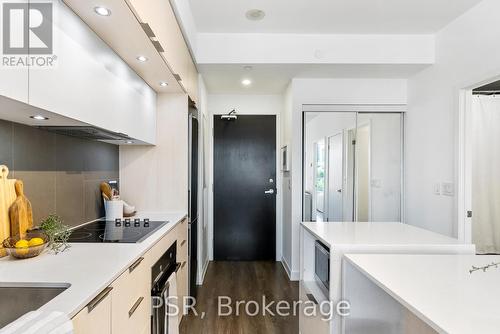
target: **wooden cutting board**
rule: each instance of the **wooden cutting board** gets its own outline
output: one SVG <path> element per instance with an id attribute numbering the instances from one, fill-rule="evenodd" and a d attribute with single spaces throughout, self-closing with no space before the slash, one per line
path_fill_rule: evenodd
<path id="1" fill-rule="evenodd" d="M 22 181 L 18 180 L 15 183 L 15 190 L 17 197 L 13 204 L 11 206 L 9 210 L 10 222 L 10 232 L 11 236 L 19 235 L 24 236 L 27 230 L 33 228 L 33 218 L 32 207 L 30 202 L 24 194 L 24 186 Z"/>
<path id="2" fill-rule="evenodd" d="M 1 245 L 4 239 L 10 237 L 10 226 L 9 209 L 16 199 L 15 186 L 15 179 L 8 179 L 9 169 L 5 165 L 0 165 L 0 258 L 6 255 L 5 251 Z"/>

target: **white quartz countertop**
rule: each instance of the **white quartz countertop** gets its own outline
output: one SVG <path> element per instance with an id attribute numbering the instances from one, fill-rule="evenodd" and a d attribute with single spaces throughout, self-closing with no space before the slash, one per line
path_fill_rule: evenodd
<path id="1" fill-rule="evenodd" d="M 460 242 L 456 239 L 406 224 L 390 222 L 378 222 L 374 223 L 360 222 L 303 222 L 302 225 L 309 233 L 331 248 L 336 246 L 345 245 L 351 245 L 364 246 L 369 249 L 371 245 L 379 249 L 386 247 L 389 249 L 393 247 L 400 249 L 406 248 L 410 250 L 423 245 L 428 245 L 431 250 L 433 245 L 437 247 L 462 247 Z M 469 251 L 473 254 L 475 249 L 474 245 L 463 245 L 465 251 Z"/>
<path id="2" fill-rule="evenodd" d="M 413 313 L 440 333 L 465 334 L 477 333 L 486 334 L 500 332 L 500 268 L 491 268 L 485 272 L 481 271 L 469 273 L 472 266 L 482 266 L 495 262 L 500 262 L 500 256 L 452 255 L 371 255 L 351 254 L 346 256 L 346 260 L 352 264 L 372 281 Z"/>
<path id="3" fill-rule="evenodd" d="M 139 243 L 122 244 L 100 243 L 72 243 L 70 248 L 62 253 L 55 255 L 47 250 L 39 256 L 31 259 L 18 260 L 7 257 L 0 259 L 0 285 L 18 284 L 20 283 L 28 285 L 34 283 L 45 285 L 70 285 L 69 288 L 40 308 L 41 311 L 58 311 L 66 313 L 69 317 L 73 317 L 104 289 L 117 278 L 131 265 L 165 235 L 185 217 L 186 213 L 142 212 L 131 218 L 148 218 L 152 221 L 170 221 L 165 225 L 156 231 L 146 239 Z"/>

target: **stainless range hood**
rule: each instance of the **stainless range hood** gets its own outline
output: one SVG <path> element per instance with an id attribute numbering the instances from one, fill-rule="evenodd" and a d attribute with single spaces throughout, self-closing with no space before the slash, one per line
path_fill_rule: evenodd
<path id="1" fill-rule="evenodd" d="M 122 133 L 118 133 L 92 126 L 36 126 L 39 128 L 51 132 L 62 135 L 75 137 L 90 140 L 115 141 L 132 140 L 128 135 Z"/>

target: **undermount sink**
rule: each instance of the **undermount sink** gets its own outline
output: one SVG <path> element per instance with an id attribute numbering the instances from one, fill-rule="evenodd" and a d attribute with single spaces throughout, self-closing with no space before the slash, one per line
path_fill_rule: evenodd
<path id="1" fill-rule="evenodd" d="M 0 283 L 0 329 L 27 313 L 36 310 L 51 300 L 71 286 L 68 284 L 52 284 L 42 283 L 38 284 L 28 283 Z"/>

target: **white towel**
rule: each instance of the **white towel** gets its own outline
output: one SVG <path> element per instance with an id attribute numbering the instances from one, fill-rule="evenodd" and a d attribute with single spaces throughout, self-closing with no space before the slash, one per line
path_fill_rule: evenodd
<path id="1" fill-rule="evenodd" d="M 174 311 L 172 307 L 168 313 L 168 334 L 179 334 L 179 316 Z M 170 277 L 168 281 L 169 285 L 168 296 L 177 296 L 177 279 L 175 271 Z M 179 312 L 182 312 L 181 304 L 182 306 L 182 302 L 179 298 L 178 302 Z M 175 299 L 169 300 L 172 304 L 175 300 Z"/>
<path id="2" fill-rule="evenodd" d="M 0 330 L 0 334 L 73 334 L 73 325 L 71 319 L 65 314 L 61 312 L 49 312 L 51 313 L 37 311 L 33 311 L 26 314 Z"/>

